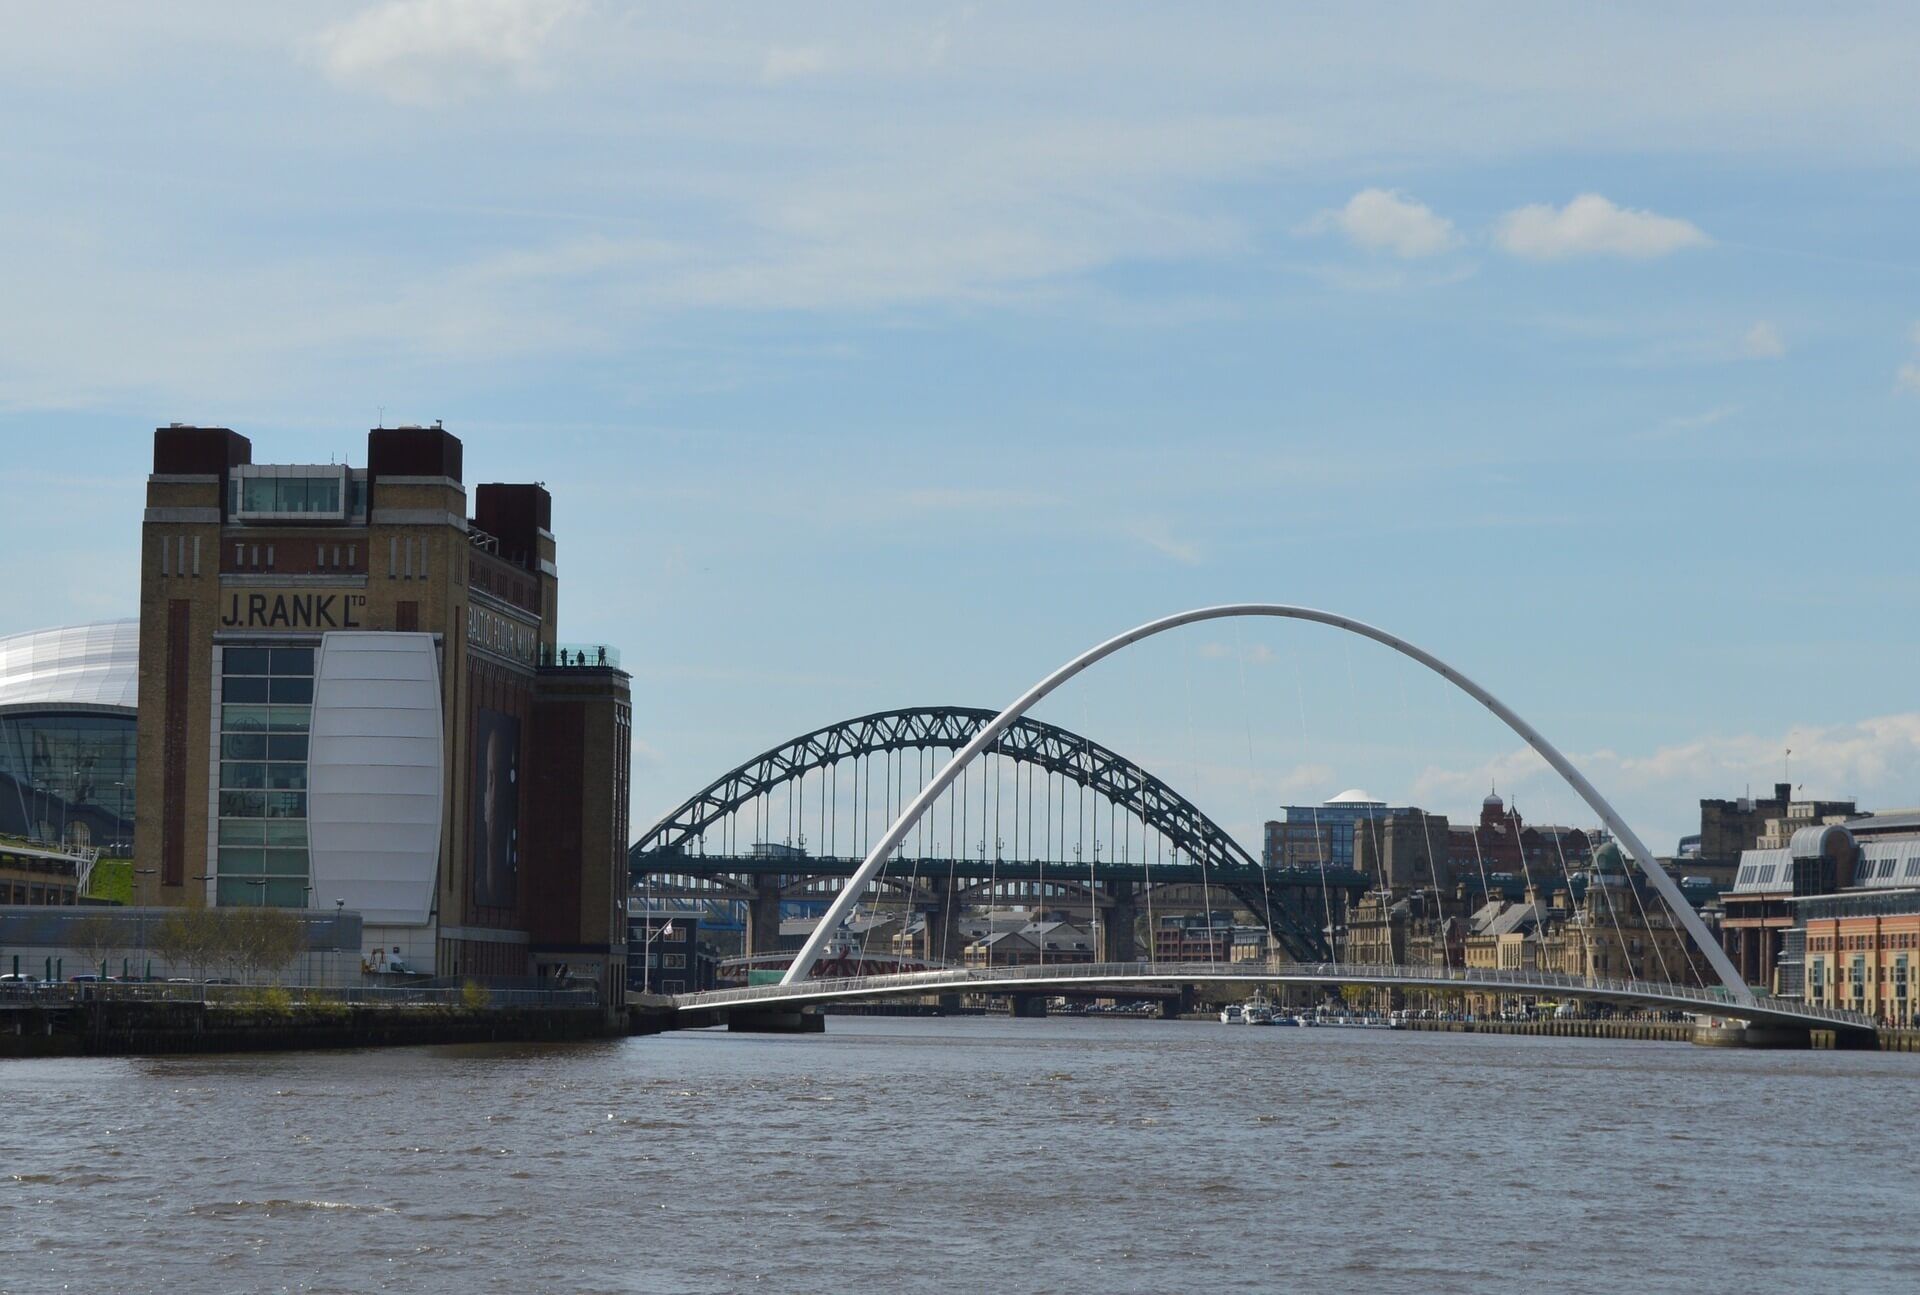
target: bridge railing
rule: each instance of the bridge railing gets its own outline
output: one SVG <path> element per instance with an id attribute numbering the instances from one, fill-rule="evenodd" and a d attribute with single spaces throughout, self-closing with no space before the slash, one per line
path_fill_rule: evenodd
<path id="1" fill-rule="evenodd" d="M 1702 1014 L 1744 1016 L 1754 1012 L 1817 1019 L 1850 1028 L 1874 1028 L 1874 1022 L 1863 1015 L 1791 999 L 1759 996 L 1752 1008 L 1738 1008 L 1723 990 L 1645 980 L 1627 980 L 1542 971 L 1521 973 L 1494 969 L 1321 962 L 1176 963 L 1138 961 L 1121 963 L 1029 965 L 994 968 L 967 968 L 810 980 L 791 985 L 767 985 L 708 991 L 676 998 L 679 1006 L 705 1008 L 770 1000 L 886 993 L 923 988 L 929 992 L 965 990 L 970 986 L 1002 986 L 1024 982 L 1063 983 L 1200 980 L 1223 981 L 1275 978 L 1324 983 L 1384 984 L 1416 988 L 1452 989 L 1477 988 L 1510 993 L 1569 992 L 1578 996 L 1698 1004 Z"/>

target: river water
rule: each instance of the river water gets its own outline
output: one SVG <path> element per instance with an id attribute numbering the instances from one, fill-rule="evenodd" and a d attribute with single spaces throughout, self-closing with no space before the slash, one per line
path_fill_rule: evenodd
<path id="1" fill-rule="evenodd" d="M 1911 1291 L 1920 1288 L 1920 1206 L 1912 1100 L 1920 1090 L 1920 1055 L 1726 1052 L 1673 1044 L 1247 1027 L 1135 1020 L 834 1018 L 825 1036 L 777 1037 L 698 1032 L 581 1045 L 0 1063 L 10 1100 L 0 1131 L 0 1292 L 340 1292 L 1207 1292 Z"/>

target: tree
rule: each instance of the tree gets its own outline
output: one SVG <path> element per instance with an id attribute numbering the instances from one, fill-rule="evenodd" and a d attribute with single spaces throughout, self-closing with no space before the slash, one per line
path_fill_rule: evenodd
<path id="1" fill-rule="evenodd" d="M 196 979 L 203 978 L 207 968 L 222 957 L 222 917 L 217 910 L 201 908 L 179 910 L 161 922 L 153 937 L 153 949 L 176 971 L 185 971 Z"/>
<path id="2" fill-rule="evenodd" d="M 249 981 L 264 975 L 276 978 L 305 949 L 305 930 L 299 919 L 284 908 L 256 907 L 226 912 L 226 935 L 232 961 Z"/>
<path id="3" fill-rule="evenodd" d="M 71 923 L 68 929 L 68 944 L 84 956 L 90 967 L 104 975 L 105 964 L 122 946 L 118 922 L 107 912 L 97 910 L 86 913 Z"/>

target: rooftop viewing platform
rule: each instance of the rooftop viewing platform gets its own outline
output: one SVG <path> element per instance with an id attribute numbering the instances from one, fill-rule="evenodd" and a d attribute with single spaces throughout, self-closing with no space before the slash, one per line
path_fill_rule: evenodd
<path id="1" fill-rule="evenodd" d="M 539 665 L 544 668 L 620 668 L 620 654 L 616 647 L 602 643 L 563 643 L 550 648 L 543 645 L 539 652 Z"/>

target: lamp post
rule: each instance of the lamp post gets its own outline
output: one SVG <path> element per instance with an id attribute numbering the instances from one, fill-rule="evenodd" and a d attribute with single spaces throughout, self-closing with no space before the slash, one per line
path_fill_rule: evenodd
<path id="1" fill-rule="evenodd" d="M 344 896 L 335 899 L 336 909 L 336 917 L 333 932 L 333 941 L 334 951 L 336 958 L 343 944 L 343 924 Z"/>
<path id="2" fill-rule="evenodd" d="M 146 964 L 146 948 L 144 931 L 145 913 L 145 904 L 136 904 L 136 915 L 138 956 L 143 964 Z M 145 869 L 135 868 L 131 870 L 136 877 L 155 875 L 157 870 L 151 868 Z M 142 982 L 150 979 L 150 965 L 142 965 Z M 135 884 L 136 890 L 141 886 L 137 880 Z"/>

